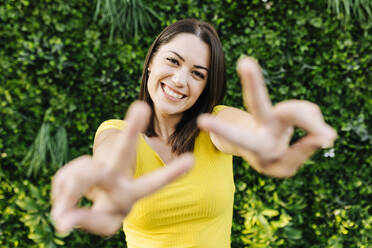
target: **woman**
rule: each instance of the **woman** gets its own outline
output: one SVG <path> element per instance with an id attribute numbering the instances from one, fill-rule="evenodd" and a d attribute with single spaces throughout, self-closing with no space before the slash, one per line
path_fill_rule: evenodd
<path id="1" fill-rule="evenodd" d="M 113 120 L 104 122 L 97 131 L 94 143 L 93 157 L 85 156 L 75 159 L 61 169 L 54 178 L 52 192 L 53 207 L 52 214 L 58 230 L 64 232 L 76 227 L 103 235 L 113 235 L 120 227 L 125 216 L 124 226 L 128 247 L 230 247 L 234 187 L 232 171 L 232 155 L 244 157 L 258 172 L 275 177 L 288 177 L 294 175 L 303 162 L 319 148 L 331 146 L 337 133 L 324 122 L 318 107 L 311 102 L 291 100 L 271 106 L 258 64 L 252 58 L 243 58 L 238 61 L 238 72 L 242 85 L 245 104 L 250 113 L 235 108 L 217 105 L 222 98 L 226 82 L 223 50 L 216 31 L 210 24 L 192 19 L 187 19 L 176 22 L 164 29 L 150 47 L 145 61 L 139 102 L 130 107 L 125 121 Z M 307 131 L 308 135 L 289 147 L 289 143 L 294 125 Z M 77 208 L 76 204 L 84 194 L 94 202 L 90 209 Z M 166 187 L 153 194 L 149 194 L 164 186 Z"/>

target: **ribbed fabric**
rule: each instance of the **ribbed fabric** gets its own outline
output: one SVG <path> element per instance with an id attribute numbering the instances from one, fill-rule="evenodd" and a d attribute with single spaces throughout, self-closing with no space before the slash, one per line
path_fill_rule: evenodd
<path id="1" fill-rule="evenodd" d="M 230 248 L 230 241 L 234 194 L 235 188 L 233 180 L 232 157 L 217 150 L 211 141 L 208 133 L 202 131 L 196 139 L 194 148 L 195 164 L 190 172 L 156 192 L 138 201 L 133 207 L 130 213 L 124 220 L 124 230 L 128 248 L 189 248 L 193 247 L 208 248 Z M 139 177 L 164 166 L 164 164 L 158 155 L 146 142 L 141 135 L 137 150 L 137 164 L 135 178 Z M 101 124 L 97 131 L 96 136 L 104 130 L 112 128 L 122 129 L 124 125 L 123 120 L 110 120 Z M 216 113 L 224 107 L 220 105 L 214 108 L 213 113 Z"/>

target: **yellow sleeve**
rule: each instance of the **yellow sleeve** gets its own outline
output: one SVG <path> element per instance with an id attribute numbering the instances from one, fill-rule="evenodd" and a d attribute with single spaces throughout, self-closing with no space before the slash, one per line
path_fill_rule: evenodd
<path id="1" fill-rule="evenodd" d="M 216 114 L 223 109 L 227 108 L 227 106 L 223 105 L 216 105 L 213 109 L 212 114 L 215 115 Z"/>
<path id="2" fill-rule="evenodd" d="M 121 130 L 123 129 L 125 125 L 125 121 L 124 120 L 112 119 L 113 120 L 108 120 L 103 122 L 98 128 L 96 132 L 94 140 L 95 139 L 96 139 L 99 134 L 105 130 L 110 129 L 117 129 Z"/>

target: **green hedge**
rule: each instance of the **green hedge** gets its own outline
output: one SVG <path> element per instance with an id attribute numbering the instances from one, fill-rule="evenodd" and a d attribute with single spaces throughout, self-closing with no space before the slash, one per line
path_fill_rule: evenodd
<path id="1" fill-rule="evenodd" d="M 238 157 L 234 161 L 236 186 L 232 247 L 369 247 L 372 242 L 372 200 L 372 152 L 372 26 L 371 21 L 360 21 L 332 12 L 325 0 L 263 1 L 222 1 L 216 0 L 194 1 L 143 1 L 156 13 L 151 28 L 130 39 L 117 33 L 110 43 L 110 25 L 100 23 L 101 14 L 94 20 L 95 2 L 84 0 L 63 1 L 59 0 L 0 0 L 0 192 L 0 247 L 124 247 L 124 236 L 122 232 L 108 239 L 78 231 L 63 238 L 54 233 L 50 220 L 50 179 L 63 161 L 91 152 L 95 130 L 102 121 L 111 118 L 122 118 L 129 104 L 137 97 L 142 66 L 146 52 L 155 36 L 167 25 L 181 18 L 192 17 L 212 22 L 220 34 L 227 60 L 228 90 L 223 103 L 242 108 L 240 84 L 235 71 L 235 63 L 241 54 L 255 56 L 261 64 L 273 103 L 293 98 L 310 100 L 319 104 L 327 121 L 338 130 L 339 137 L 333 149 L 319 151 L 294 178 L 279 180 L 259 175 Z M 55 156 L 57 150 L 68 151 L 68 158 Z M 302 136 L 303 132 L 297 131 L 295 139 Z"/>

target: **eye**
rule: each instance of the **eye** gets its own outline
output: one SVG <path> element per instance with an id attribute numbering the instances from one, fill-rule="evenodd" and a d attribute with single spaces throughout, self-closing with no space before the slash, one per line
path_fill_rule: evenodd
<path id="1" fill-rule="evenodd" d="M 198 71 L 193 71 L 193 74 L 197 76 L 198 78 L 203 79 L 205 78 L 204 74 L 203 74 Z"/>
<path id="2" fill-rule="evenodd" d="M 179 63 L 177 59 L 171 57 L 167 57 L 169 58 L 166 58 L 169 62 L 175 65 L 179 65 Z"/>

